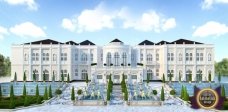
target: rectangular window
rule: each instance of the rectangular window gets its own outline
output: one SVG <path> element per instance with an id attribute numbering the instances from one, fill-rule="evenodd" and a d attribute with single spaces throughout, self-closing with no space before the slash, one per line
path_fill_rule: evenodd
<path id="1" fill-rule="evenodd" d="M 132 74 L 131 79 L 137 79 L 137 75 L 133 75 Z"/>
<path id="2" fill-rule="evenodd" d="M 159 76 L 159 69 L 156 69 L 156 76 Z"/>
<path id="3" fill-rule="evenodd" d="M 93 54 L 91 52 L 90 56 L 92 63 L 93 61 Z"/>
<path id="4" fill-rule="evenodd" d="M 200 61 L 203 61 L 203 53 L 200 53 Z"/>
<path id="5" fill-rule="evenodd" d="M 196 56 L 196 60 L 199 61 L 199 53 L 197 53 Z"/>
<path id="6" fill-rule="evenodd" d="M 143 61 L 143 54 L 141 52 L 140 56 L 140 60 Z"/>
<path id="7" fill-rule="evenodd" d="M 101 61 L 103 61 L 103 54 L 101 52 Z"/>
<path id="8" fill-rule="evenodd" d="M 103 78 L 102 75 L 97 75 L 97 79 L 102 79 Z"/>
<path id="9" fill-rule="evenodd" d="M 75 61 L 79 60 L 78 59 L 78 55 L 79 54 L 75 53 Z"/>
<path id="10" fill-rule="evenodd" d="M 159 54 L 157 52 L 156 57 L 156 61 L 159 61 Z"/>
<path id="11" fill-rule="evenodd" d="M 171 61 L 174 61 L 174 53 L 171 53 Z"/>
<path id="12" fill-rule="evenodd" d="M 189 55 L 190 54 L 186 53 L 186 61 L 189 61 Z"/>
<path id="13" fill-rule="evenodd" d="M 191 52 L 190 55 L 189 60 L 192 61 L 193 56 Z"/>
<path id="14" fill-rule="evenodd" d="M 170 61 L 170 53 L 168 53 L 167 60 Z"/>
<path id="15" fill-rule="evenodd" d="M 67 53 L 61 53 L 61 61 L 67 61 Z"/>
<path id="16" fill-rule="evenodd" d="M 110 75 L 106 75 L 106 79 L 109 79 Z"/>
<path id="17" fill-rule="evenodd" d="M 120 79 L 120 76 L 118 75 L 114 75 L 114 79 Z"/>
<path id="18" fill-rule="evenodd" d="M 75 69 L 75 76 L 78 76 L 78 71 L 79 70 Z"/>

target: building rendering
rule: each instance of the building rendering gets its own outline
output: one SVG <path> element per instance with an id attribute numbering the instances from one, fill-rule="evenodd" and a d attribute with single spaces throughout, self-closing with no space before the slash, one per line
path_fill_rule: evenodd
<path id="1" fill-rule="evenodd" d="M 213 80 L 214 76 L 214 46 L 211 44 L 206 44 L 184 39 L 179 39 L 172 42 L 162 41 L 155 43 L 148 40 L 143 41 L 137 45 L 133 46 L 124 43 L 118 39 L 115 39 L 103 46 L 99 46 L 88 40 L 78 43 L 70 41 L 64 43 L 49 39 L 16 45 L 12 45 L 12 53 L 11 58 L 12 62 L 11 75 L 13 80 L 16 71 L 17 76 L 17 80 L 22 81 L 24 73 L 26 76 L 28 81 L 33 81 L 34 79 L 38 81 L 43 81 L 44 77 L 46 81 L 51 81 L 53 76 L 57 82 L 60 80 L 63 73 L 66 80 L 68 73 L 71 81 L 84 81 L 87 74 L 90 80 L 102 83 L 106 83 L 111 73 L 111 75 L 114 83 L 121 83 L 123 73 L 127 82 L 140 82 L 149 78 L 151 81 L 156 80 L 161 80 L 164 74 L 167 80 L 170 79 L 173 81 L 207 81 L 210 73 Z"/>

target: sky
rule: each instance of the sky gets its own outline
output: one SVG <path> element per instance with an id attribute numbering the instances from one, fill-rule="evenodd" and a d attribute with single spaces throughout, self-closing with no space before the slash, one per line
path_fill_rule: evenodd
<path id="1" fill-rule="evenodd" d="M 224 58 L 228 58 L 228 51 L 226 51 L 228 40 L 228 0 L 139 0 L 66 0 L 0 0 L 0 54 L 7 56 L 11 56 L 11 48 L 12 44 L 20 44 L 45 39 L 51 39 L 63 42 L 71 40 L 79 43 L 85 40 L 89 40 L 96 44 L 101 46 L 105 45 L 115 38 L 118 38 L 126 44 L 135 45 L 146 39 L 156 43 L 162 40 L 173 41 L 182 38 L 209 44 L 213 44 L 215 49 L 215 60 L 220 61 Z"/>

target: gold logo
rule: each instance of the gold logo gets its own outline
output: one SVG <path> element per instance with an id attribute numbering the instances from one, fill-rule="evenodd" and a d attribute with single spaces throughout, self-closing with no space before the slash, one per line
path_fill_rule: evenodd
<path id="1" fill-rule="evenodd" d="M 207 88 L 205 89 L 201 89 L 203 90 L 199 91 L 196 98 L 197 98 L 197 102 L 198 104 L 201 108 L 210 109 L 215 107 L 218 103 L 218 99 L 219 99 L 218 95 L 216 91 L 212 89 Z"/>

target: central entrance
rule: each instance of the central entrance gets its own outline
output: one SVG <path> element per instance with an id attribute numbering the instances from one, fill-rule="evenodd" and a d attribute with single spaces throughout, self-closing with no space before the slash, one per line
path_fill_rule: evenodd
<path id="1" fill-rule="evenodd" d="M 120 75 L 115 74 L 113 77 L 113 83 L 116 84 L 120 84 L 121 80 L 120 82 Z"/>

